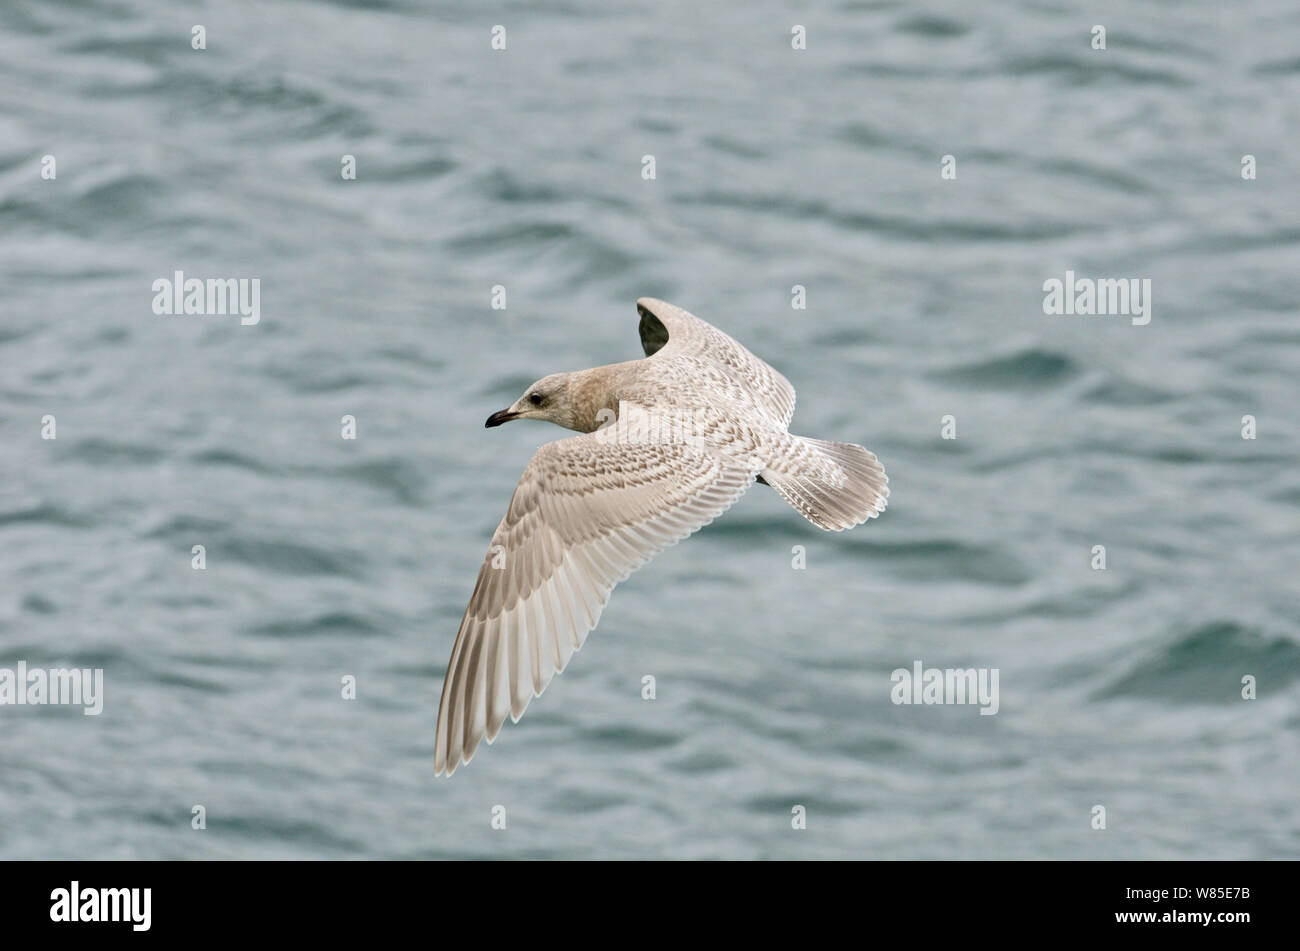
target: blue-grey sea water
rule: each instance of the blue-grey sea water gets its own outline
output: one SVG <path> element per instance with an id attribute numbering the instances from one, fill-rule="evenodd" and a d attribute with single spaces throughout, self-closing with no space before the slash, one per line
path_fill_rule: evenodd
<path id="1" fill-rule="evenodd" d="M 103 714 L 56 706 L 0 706 L 0 856 L 7 858 L 1293 858 L 1300 855 L 1300 322 L 1300 9 L 1292 0 L 1139 2 L 545 2 L 8 0 L 0 4 L 0 665 L 102 668 Z M 533 450 L 564 432 L 537 422 L 482 426 L 538 376 L 638 357 L 636 297 L 675 301 L 732 334 L 784 372 L 800 394 L 792 431 L 870 446 L 890 473 L 892 496 L 883 517 L 843 534 L 821 533 L 762 485 L 714 523 L 619 586 L 585 648 L 525 716 L 449 780 L 433 776 L 435 710 L 453 640 L 488 541 Z M 1044 282 L 1077 276 L 1151 280 L 1151 319 L 1044 314 Z M 260 281 L 260 318 L 155 315 L 153 282 L 184 275 Z M 890 672 L 914 665 L 999 670 L 1000 707 L 894 704 Z"/>

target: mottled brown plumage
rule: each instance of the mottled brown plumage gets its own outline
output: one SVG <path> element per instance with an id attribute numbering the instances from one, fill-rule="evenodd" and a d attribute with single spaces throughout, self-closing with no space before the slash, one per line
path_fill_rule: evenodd
<path id="1" fill-rule="evenodd" d="M 526 468 L 482 566 L 448 664 L 437 722 L 435 769 L 448 774 L 472 758 L 482 738 L 495 739 L 508 714 L 514 721 L 582 646 L 615 585 L 652 556 L 711 521 L 732 505 L 757 477 L 771 486 L 806 518 L 825 530 L 843 530 L 876 516 L 885 508 L 888 481 L 876 457 L 861 446 L 799 437 L 788 433 L 796 396 L 788 380 L 733 339 L 685 310 L 655 299 L 638 300 L 644 359 L 544 377 L 509 408 L 489 417 L 488 427 L 523 418 L 545 419 L 583 434 L 541 446 Z"/>

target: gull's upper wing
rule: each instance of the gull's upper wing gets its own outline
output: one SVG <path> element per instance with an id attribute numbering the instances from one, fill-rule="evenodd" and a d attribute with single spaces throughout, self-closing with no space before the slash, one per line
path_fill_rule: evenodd
<path id="1" fill-rule="evenodd" d="M 759 405 L 765 409 L 784 427 L 789 425 L 795 407 L 795 390 L 783 375 L 731 337 L 698 317 L 674 305 L 652 298 L 641 298 L 636 302 L 641 319 L 639 329 L 644 352 L 648 358 L 662 350 L 666 355 L 691 354 L 705 357 L 729 370 L 748 387 Z"/>
<path id="2" fill-rule="evenodd" d="M 613 587 L 657 553 L 705 525 L 731 506 L 753 481 L 756 470 L 690 443 L 617 438 L 617 423 L 611 428 L 542 445 L 526 467 L 482 566 L 448 664 L 437 721 L 435 770 L 449 774 L 471 758 L 483 737 L 494 741 L 508 712 L 515 721 L 564 667 L 595 625 Z"/>

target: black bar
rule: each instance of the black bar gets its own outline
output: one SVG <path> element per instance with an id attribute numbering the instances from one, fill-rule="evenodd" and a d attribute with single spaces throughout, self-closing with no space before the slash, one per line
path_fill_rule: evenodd
<path id="1" fill-rule="evenodd" d="M 440 921 L 447 937 L 480 922 L 520 931 L 520 941 L 535 927 L 584 929 L 584 920 L 617 941 L 608 919 L 622 920 L 627 941 L 639 933 L 675 934 L 700 918 L 735 931 L 762 931 L 777 922 L 816 924 L 818 931 L 842 920 L 862 939 L 910 927 L 919 938 L 1061 935 L 1171 937 L 1180 942 L 1200 935 L 1220 942 L 1285 927 L 1291 915 L 1281 909 L 1293 892 L 1294 864 L 1254 862 L 937 862 L 695 863 L 565 863 L 564 869 L 537 867 L 541 863 L 309 862 L 10 862 L 0 868 L 5 881 L 0 904 L 6 935 L 171 937 L 236 938 L 286 931 L 301 939 L 375 938 L 376 928 L 420 930 Z M 98 910 L 103 889 L 141 889 L 129 906 L 122 892 L 110 893 L 106 909 L 119 902 L 121 922 L 53 921 L 62 892 L 71 898 L 74 881 L 86 913 Z M 142 913 L 145 888 L 149 890 L 147 931 Z"/>

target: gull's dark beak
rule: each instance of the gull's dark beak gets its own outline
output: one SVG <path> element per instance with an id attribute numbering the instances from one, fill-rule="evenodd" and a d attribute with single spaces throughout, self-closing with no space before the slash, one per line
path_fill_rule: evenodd
<path id="1" fill-rule="evenodd" d="M 485 428 L 491 428 L 499 426 L 514 419 L 519 415 L 508 410 L 502 410 L 491 415 L 485 422 Z"/>

